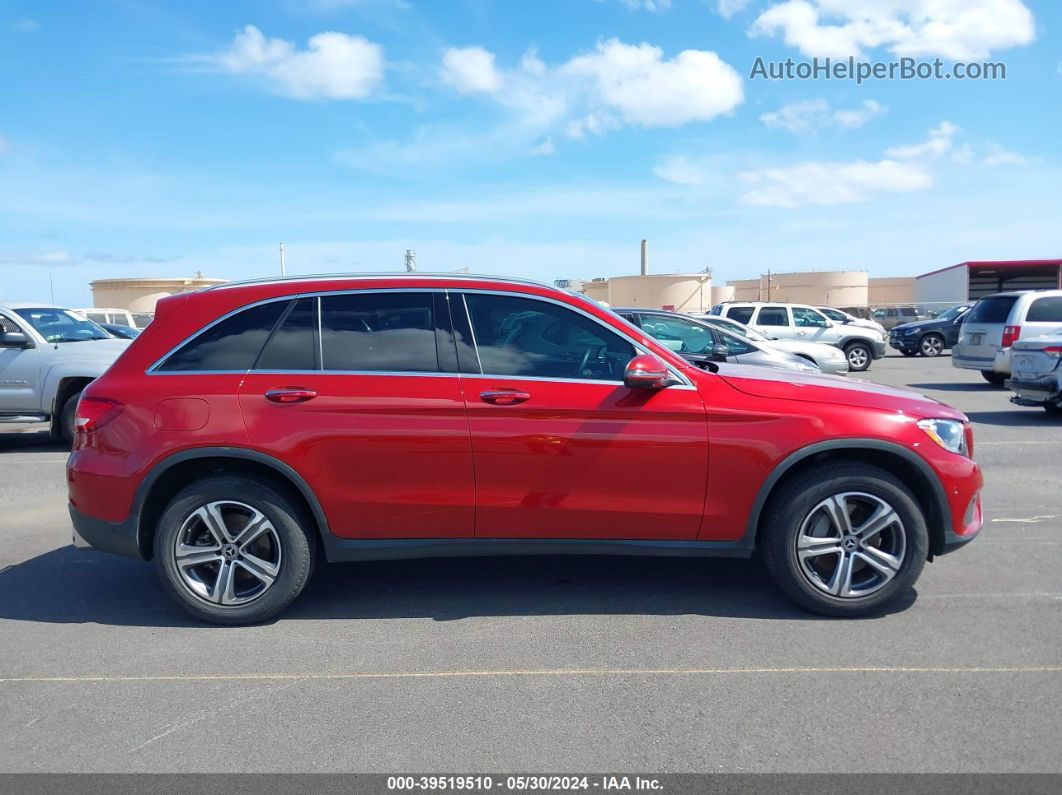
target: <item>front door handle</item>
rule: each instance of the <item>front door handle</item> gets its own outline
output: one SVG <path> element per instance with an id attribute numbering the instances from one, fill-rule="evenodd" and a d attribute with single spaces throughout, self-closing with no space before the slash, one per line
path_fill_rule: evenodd
<path id="1" fill-rule="evenodd" d="M 268 389 L 265 393 L 265 398 L 270 401 L 282 404 L 304 402 L 312 399 L 317 396 L 316 391 L 303 387 L 279 387 Z"/>
<path id="2" fill-rule="evenodd" d="M 518 390 L 489 390 L 482 392 L 480 397 L 485 402 L 497 405 L 514 405 L 528 400 L 532 397 L 529 392 Z"/>

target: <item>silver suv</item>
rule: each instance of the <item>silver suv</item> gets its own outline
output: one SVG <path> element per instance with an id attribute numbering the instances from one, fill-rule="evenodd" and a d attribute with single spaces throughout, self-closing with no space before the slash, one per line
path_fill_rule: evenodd
<path id="1" fill-rule="evenodd" d="M 773 339 L 785 339 L 824 343 L 832 345 L 844 351 L 850 371 L 866 371 L 873 361 L 884 356 L 886 351 L 886 342 L 883 335 L 874 329 L 837 323 L 828 318 L 819 310 L 809 305 L 766 302 L 729 302 L 714 306 L 710 313 L 738 321 Z"/>
<path id="2" fill-rule="evenodd" d="M 73 439 L 75 409 L 82 389 L 107 369 L 130 344 L 128 340 L 114 338 L 96 324 L 68 309 L 40 304 L 0 304 L 0 422 L 51 421 L 53 435 Z"/>
<path id="3" fill-rule="evenodd" d="M 1016 291 L 1000 293 L 980 299 L 965 317 L 958 343 L 952 350 L 952 364 L 958 368 L 979 370 L 986 380 L 995 385 L 1002 385 L 1011 372 L 1011 346 L 1016 340 L 1036 337 L 1050 332 L 1062 325 L 1062 290 L 1045 290 L 1041 291 Z"/>

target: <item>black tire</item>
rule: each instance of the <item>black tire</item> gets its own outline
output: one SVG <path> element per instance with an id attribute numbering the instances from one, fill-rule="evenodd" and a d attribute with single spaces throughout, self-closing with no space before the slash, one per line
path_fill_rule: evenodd
<path id="1" fill-rule="evenodd" d="M 922 356 L 929 357 L 937 357 L 943 354 L 946 343 L 944 337 L 939 334 L 933 333 L 928 333 L 923 336 L 919 342 L 919 352 Z"/>
<path id="2" fill-rule="evenodd" d="M 1057 416 L 1062 416 L 1062 404 L 1056 403 L 1047 403 L 1043 405 L 1045 411 L 1049 414 Z"/>
<path id="3" fill-rule="evenodd" d="M 986 381 L 994 386 L 1002 386 L 1006 379 L 1006 375 L 993 371 L 980 370 L 982 376 Z"/>
<path id="4" fill-rule="evenodd" d="M 269 482 L 248 476 L 222 474 L 201 479 L 187 486 L 176 495 L 160 517 L 154 541 L 154 562 L 164 589 L 186 611 L 207 622 L 226 625 L 243 625 L 263 622 L 279 614 L 302 592 L 312 573 L 315 548 L 315 537 L 310 520 L 295 502 Z M 213 590 L 217 591 L 225 562 L 206 562 L 196 567 L 185 566 L 190 575 L 182 575 L 176 562 L 178 535 L 187 543 L 191 533 L 198 532 L 199 538 L 187 546 L 199 546 L 198 542 L 209 539 L 202 554 L 209 554 L 213 546 L 219 547 L 218 561 L 223 560 L 220 550 L 237 545 L 214 543 L 205 524 L 192 516 L 201 508 L 223 502 L 229 507 L 221 513 L 234 522 L 239 519 L 241 505 L 262 514 L 272 528 L 255 542 L 255 558 L 243 549 L 233 550 L 227 564 L 232 573 L 233 597 L 248 600 L 238 604 L 223 605 L 224 593 L 217 600 L 209 599 L 211 572 L 215 577 Z M 275 557 L 276 570 L 270 584 L 250 574 L 251 560 L 272 565 Z M 188 576 L 201 580 L 206 594 L 194 593 Z M 235 589 L 244 586 L 244 595 L 239 595 Z M 254 595 L 255 587 L 262 588 L 261 593 Z M 262 548 L 270 549 L 270 554 L 260 552 Z"/>
<path id="5" fill-rule="evenodd" d="M 900 351 L 903 356 L 908 357 L 913 357 L 917 355 L 919 351 L 912 350 L 908 350 L 904 349 Z"/>
<path id="6" fill-rule="evenodd" d="M 59 428 L 63 438 L 67 443 L 72 444 L 74 439 L 75 431 L 76 408 L 82 390 L 79 390 L 67 397 L 63 404 L 60 414 Z"/>
<path id="7" fill-rule="evenodd" d="M 821 465 L 792 478 L 771 498 L 762 526 L 762 547 L 767 568 L 781 589 L 798 604 L 811 612 L 834 617 L 860 617 L 879 613 L 906 593 L 918 578 L 927 558 L 928 532 L 922 511 L 910 491 L 892 474 L 875 466 L 846 462 Z M 840 567 L 843 559 L 851 559 L 853 584 L 858 576 L 866 579 L 866 593 L 844 596 L 827 593 L 825 581 L 817 586 L 799 558 L 797 542 L 806 520 L 813 524 L 824 516 L 818 507 L 830 496 L 855 492 L 848 499 L 853 507 L 851 517 L 866 509 L 856 499 L 875 499 L 893 509 L 900 524 L 887 525 L 876 537 L 884 549 L 887 539 L 903 546 L 899 565 L 889 579 L 867 563 L 863 543 L 853 552 L 838 552 L 834 565 Z M 807 560 L 828 564 L 829 553 Z M 882 584 L 871 591 L 875 578 L 883 580 Z"/>
<path id="8" fill-rule="evenodd" d="M 870 366 L 873 360 L 873 353 L 870 347 L 866 343 L 858 342 L 851 342 L 846 345 L 844 350 L 848 363 L 850 371 L 859 372 L 867 370 Z"/>

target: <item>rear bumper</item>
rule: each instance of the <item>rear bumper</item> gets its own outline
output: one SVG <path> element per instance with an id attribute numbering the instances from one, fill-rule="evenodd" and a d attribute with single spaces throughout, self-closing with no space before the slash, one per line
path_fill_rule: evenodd
<path id="1" fill-rule="evenodd" d="M 121 522 L 111 522 L 83 514 L 72 506 L 68 506 L 73 526 L 73 545 L 79 548 L 89 548 L 131 557 L 142 558 L 138 543 L 136 516 Z"/>
<path id="2" fill-rule="evenodd" d="M 1062 385 L 1057 378 L 1048 378 L 1036 381 L 1013 379 L 1005 380 L 1005 386 L 1016 394 L 1016 398 L 1012 398 L 1012 402 L 1021 402 L 1037 404 L 1052 403 L 1058 401 L 1062 395 Z"/>
<path id="3" fill-rule="evenodd" d="M 1010 347 L 997 349 L 993 356 L 989 357 L 977 356 L 970 356 L 961 345 L 952 349 L 952 365 L 959 368 L 1001 373 L 1006 375 L 1011 373 L 1011 351 Z"/>

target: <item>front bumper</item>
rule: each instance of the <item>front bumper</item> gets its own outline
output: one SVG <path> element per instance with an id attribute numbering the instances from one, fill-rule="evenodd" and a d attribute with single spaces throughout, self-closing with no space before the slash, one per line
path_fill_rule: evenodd
<path id="1" fill-rule="evenodd" d="M 874 360 L 882 358 L 886 355 L 887 348 L 884 339 L 876 342 L 872 341 L 871 344 L 873 352 L 873 356 Z"/>
<path id="2" fill-rule="evenodd" d="M 73 526 L 73 534 L 72 543 L 79 548 L 89 548 L 131 557 L 143 558 L 138 543 L 136 517 L 132 517 L 123 522 L 111 522 L 86 515 L 80 512 L 72 506 L 68 506 Z"/>
<path id="3" fill-rule="evenodd" d="M 909 337 L 903 336 L 890 336 L 889 341 L 890 346 L 901 351 L 917 351 L 920 338 L 921 335 L 916 334 Z"/>

